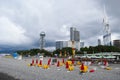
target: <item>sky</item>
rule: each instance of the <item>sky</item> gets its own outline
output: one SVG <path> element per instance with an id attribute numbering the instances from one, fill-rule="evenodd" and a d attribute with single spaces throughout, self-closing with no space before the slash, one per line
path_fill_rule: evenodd
<path id="1" fill-rule="evenodd" d="M 96 46 L 98 38 L 102 40 L 103 31 L 104 27 L 103 21 L 104 13 L 104 7 L 105 5 L 106 14 L 107 14 L 112 36 L 111 35 L 112 40 L 119 39 L 120 39 L 120 12 L 119 6 L 120 1 L 118 0 L 0 0 L 0 51 L 4 48 L 19 48 L 23 49 L 26 48 L 30 49 L 31 48 L 38 48 L 39 46 L 40 34 L 43 30 L 46 34 L 45 39 L 46 44 L 47 44 L 46 48 L 49 49 L 54 49 L 55 45 L 55 41 L 62 40 L 70 40 L 70 27 L 76 27 L 79 32 L 80 30 L 80 40 L 84 42 L 86 47 L 87 46 Z"/>

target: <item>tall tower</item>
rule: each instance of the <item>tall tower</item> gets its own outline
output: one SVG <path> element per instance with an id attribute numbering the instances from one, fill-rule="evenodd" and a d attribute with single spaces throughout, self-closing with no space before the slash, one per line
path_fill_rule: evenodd
<path id="1" fill-rule="evenodd" d="M 45 38 L 45 32 L 41 32 L 40 35 L 40 49 L 43 49 L 45 45 L 45 41 L 44 36 Z"/>
<path id="2" fill-rule="evenodd" d="M 74 41 L 74 32 L 76 29 L 77 28 L 71 27 L 70 30 L 70 40 L 73 41 Z"/>
<path id="3" fill-rule="evenodd" d="M 79 31 L 77 31 L 75 27 L 71 27 L 70 30 L 70 40 L 73 41 L 80 41 L 80 38 Z"/>
<path id="4" fill-rule="evenodd" d="M 74 58 L 75 54 L 75 49 L 81 50 L 80 49 L 80 38 L 79 31 L 77 31 L 75 27 L 71 27 L 70 30 L 70 40 L 72 43 L 72 53 Z"/>
<path id="5" fill-rule="evenodd" d="M 111 31 L 110 30 L 108 18 L 106 13 L 105 6 L 104 8 L 104 16 L 103 20 L 104 28 L 103 35 L 103 39 L 104 45 L 110 46 L 111 44 Z"/>

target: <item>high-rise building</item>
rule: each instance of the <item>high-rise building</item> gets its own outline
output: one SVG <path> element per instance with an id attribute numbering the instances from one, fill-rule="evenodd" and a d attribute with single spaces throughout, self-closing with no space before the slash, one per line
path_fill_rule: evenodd
<path id="1" fill-rule="evenodd" d="M 80 40 L 80 38 L 79 31 L 74 31 L 74 40 L 79 42 Z"/>
<path id="2" fill-rule="evenodd" d="M 78 30 L 74 27 L 71 27 L 70 30 L 70 40 L 72 43 L 71 47 L 74 48 L 78 49 L 79 51 L 80 49 L 80 34 Z"/>
<path id="3" fill-rule="evenodd" d="M 75 47 L 79 52 L 80 48 L 80 41 L 76 41 L 75 43 Z"/>
<path id="4" fill-rule="evenodd" d="M 111 32 L 108 19 L 105 8 L 104 6 L 104 19 L 103 17 L 104 30 L 103 37 L 104 45 L 110 46 L 111 44 Z"/>
<path id="5" fill-rule="evenodd" d="M 57 41 L 56 44 L 56 49 L 62 49 L 63 44 L 62 41 Z"/>
<path id="6" fill-rule="evenodd" d="M 84 46 L 84 42 L 80 42 L 80 48 L 83 48 Z"/>
<path id="7" fill-rule="evenodd" d="M 80 50 L 80 38 L 79 31 L 76 30 L 76 28 L 72 27 L 70 29 L 70 41 L 57 41 L 56 44 L 56 49 L 61 49 L 65 47 L 69 47 L 76 48 L 78 50 Z"/>
<path id="8" fill-rule="evenodd" d="M 71 27 L 70 30 L 70 40 L 73 41 L 74 41 L 74 32 L 76 29 L 77 28 Z"/>
<path id="9" fill-rule="evenodd" d="M 76 28 L 72 27 L 70 29 L 70 40 L 73 41 L 80 41 L 80 38 L 79 31 L 76 30 Z"/>
<path id="10" fill-rule="evenodd" d="M 68 41 L 56 41 L 56 49 L 61 49 L 65 47 L 71 47 L 71 43 Z"/>
<path id="11" fill-rule="evenodd" d="M 113 45 L 116 47 L 120 48 L 120 40 L 113 40 Z"/>
<path id="12" fill-rule="evenodd" d="M 61 49 L 65 47 L 72 47 L 72 41 L 56 41 L 56 49 Z M 77 50 L 80 50 L 80 42 L 75 42 L 74 45 Z"/>
<path id="13" fill-rule="evenodd" d="M 98 39 L 98 45 L 101 45 L 101 41 L 102 40 Z"/>

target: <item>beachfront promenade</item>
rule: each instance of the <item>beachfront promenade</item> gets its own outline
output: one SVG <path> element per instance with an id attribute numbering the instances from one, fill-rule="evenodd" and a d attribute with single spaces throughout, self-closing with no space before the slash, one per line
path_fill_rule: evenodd
<path id="1" fill-rule="evenodd" d="M 31 67 L 27 65 L 31 63 L 32 59 L 30 58 L 28 58 L 24 59 L 24 58 L 21 60 L 17 60 L 12 58 L 8 58 L 0 57 L 0 72 L 6 73 L 11 76 L 12 76 L 17 79 L 24 80 L 120 80 L 120 64 L 109 64 L 112 69 L 113 70 L 106 70 L 97 65 L 97 66 L 93 64 L 93 65 L 87 67 L 90 69 L 94 69 L 92 68 L 96 69 L 95 72 L 91 73 L 89 72 L 82 74 L 80 74 L 79 69 L 79 65 L 75 66 L 73 71 L 69 71 L 64 67 L 66 66 L 60 66 L 59 69 L 55 66 L 57 65 L 51 65 L 49 69 L 44 69 L 40 67 L 31 66 Z M 43 64 L 47 64 L 47 62 L 49 58 L 44 58 L 43 60 Z M 62 61 L 61 59 L 60 61 Z"/>

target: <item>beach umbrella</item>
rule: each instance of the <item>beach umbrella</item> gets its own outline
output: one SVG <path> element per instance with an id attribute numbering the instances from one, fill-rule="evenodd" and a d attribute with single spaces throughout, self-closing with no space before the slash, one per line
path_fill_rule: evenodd
<path id="1" fill-rule="evenodd" d="M 42 61 L 41 59 L 38 65 L 38 67 L 41 67 L 42 65 Z"/>
<path id="2" fill-rule="evenodd" d="M 60 62 L 58 61 L 57 63 L 57 67 L 59 67 L 60 66 Z"/>
<path id="3" fill-rule="evenodd" d="M 67 61 L 66 63 L 66 69 L 70 68 L 69 67 L 69 65 Z"/>
<path id="4" fill-rule="evenodd" d="M 80 70 L 83 71 L 84 71 L 84 64 L 82 63 L 81 67 L 80 65 Z"/>
<path id="5" fill-rule="evenodd" d="M 38 59 L 36 59 L 36 66 L 38 63 Z"/>
<path id="6" fill-rule="evenodd" d="M 41 59 L 39 64 L 42 65 L 42 61 Z"/>
<path id="7" fill-rule="evenodd" d="M 62 60 L 62 63 L 64 63 L 64 57 Z"/>
<path id="8" fill-rule="evenodd" d="M 31 67 L 32 66 L 34 65 L 34 59 L 32 59 Z"/>
<path id="9" fill-rule="evenodd" d="M 51 59 L 51 57 L 48 61 L 48 65 L 50 65 Z"/>

